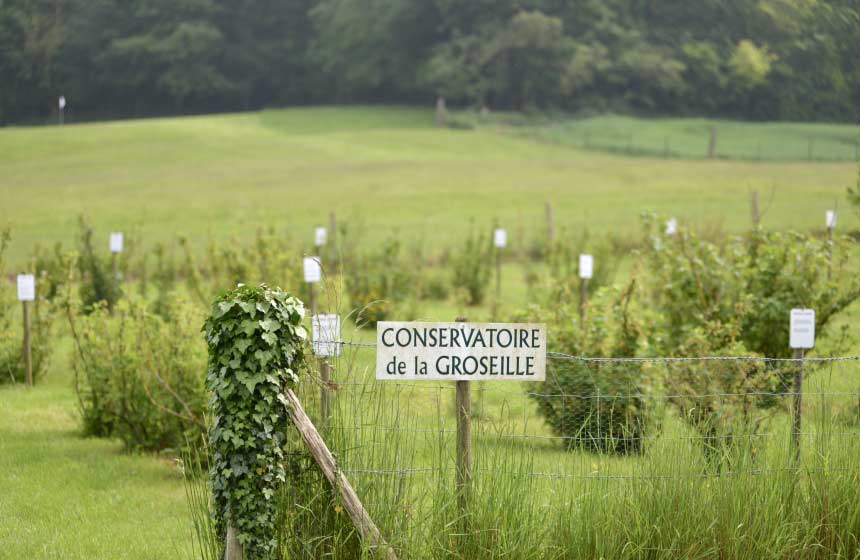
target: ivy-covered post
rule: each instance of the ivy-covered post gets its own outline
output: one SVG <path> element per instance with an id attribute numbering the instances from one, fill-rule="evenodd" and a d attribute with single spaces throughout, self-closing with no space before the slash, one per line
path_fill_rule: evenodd
<path id="1" fill-rule="evenodd" d="M 307 334 L 302 322 L 305 311 L 302 302 L 277 288 L 241 286 L 222 294 L 214 303 L 204 327 L 209 353 L 207 386 L 212 395 L 210 406 L 213 421 L 209 434 L 211 468 L 210 472 L 216 530 L 231 555 L 257 560 L 274 558 L 276 550 L 276 489 L 285 482 L 284 447 L 290 422 L 283 391 L 298 380 L 297 374 L 304 361 L 303 348 Z"/>

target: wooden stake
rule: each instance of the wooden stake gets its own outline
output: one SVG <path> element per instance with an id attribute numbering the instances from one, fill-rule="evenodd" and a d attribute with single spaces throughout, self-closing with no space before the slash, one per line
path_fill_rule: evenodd
<path id="1" fill-rule="evenodd" d="M 580 323 L 582 328 L 585 329 L 585 313 L 587 297 L 587 286 L 588 278 L 580 278 L 580 292 L 579 313 Z"/>
<path id="2" fill-rule="evenodd" d="M 327 433 L 330 428 L 331 424 L 331 403 L 330 398 L 331 396 L 329 384 L 331 380 L 331 365 L 327 360 L 323 359 L 320 365 L 320 376 L 321 380 L 320 399 L 320 407 L 323 426 L 323 430 Z"/>
<path id="3" fill-rule="evenodd" d="M 501 248 L 496 247 L 496 300 L 497 307 L 501 299 Z"/>
<path id="4" fill-rule="evenodd" d="M 757 190 L 753 190 L 750 194 L 751 217 L 754 229 L 758 229 L 760 221 L 759 203 Z"/>
<path id="5" fill-rule="evenodd" d="M 552 243 L 554 236 L 553 210 L 551 204 L 548 200 L 545 205 L 546 212 L 547 232 L 547 238 L 549 243 Z"/>
<path id="6" fill-rule="evenodd" d="M 800 460 L 800 442 L 802 426 L 802 395 L 803 373 L 803 365 L 804 349 L 795 349 L 793 357 L 798 362 L 795 362 L 795 368 L 793 388 L 793 411 L 792 434 L 792 444 L 796 459 Z"/>
<path id="7" fill-rule="evenodd" d="M 305 412 L 298 398 L 292 390 L 288 389 L 285 393 L 287 411 L 314 459 L 325 477 L 334 489 L 340 496 L 343 506 L 362 538 L 379 557 L 388 560 L 397 560 L 396 554 L 384 539 L 346 477 L 338 468 L 334 458 L 321 436 Z"/>
<path id="8" fill-rule="evenodd" d="M 28 301 L 22 301 L 23 311 L 23 326 L 24 330 L 23 337 L 23 356 L 25 364 L 26 384 L 31 387 L 34 385 L 32 366 L 31 338 L 30 333 L 31 328 Z"/>
<path id="9" fill-rule="evenodd" d="M 709 134 L 708 157 L 709 159 L 713 159 L 716 155 L 717 143 L 717 131 L 716 126 L 711 126 Z"/>
<path id="10" fill-rule="evenodd" d="M 456 486 L 458 507 L 462 520 L 462 526 L 464 533 L 468 528 L 469 499 L 471 493 L 472 471 L 472 439 L 470 381 L 456 381 L 456 418 L 457 422 L 456 451 Z M 456 322 L 466 322 L 466 318 L 456 318 Z"/>
<path id="11" fill-rule="evenodd" d="M 243 551 L 242 546 L 238 539 L 238 535 L 236 529 L 233 527 L 228 527 L 227 532 L 225 546 L 225 553 L 224 560 L 243 560 Z"/>

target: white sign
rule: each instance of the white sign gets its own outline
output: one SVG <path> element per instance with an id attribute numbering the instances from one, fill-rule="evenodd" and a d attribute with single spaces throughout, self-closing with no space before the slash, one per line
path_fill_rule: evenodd
<path id="1" fill-rule="evenodd" d="M 110 235 L 110 252 L 115 253 L 121 253 L 123 250 L 123 232 L 111 232 Z"/>
<path id="2" fill-rule="evenodd" d="M 790 317 L 790 347 L 793 349 L 810 349 L 814 347 L 815 333 L 815 311 L 811 309 L 792 309 Z"/>
<path id="3" fill-rule="evenodd" d="M 677 219 L 673 217 L 669 219 L 666 223 L 666 227 L 665 231 L 666 235 L 676 235 L 678 227 L 678 223 Z"/>
<path id="4" fill-rule="evenodd" d="M 315 230 L 315 246 L 320 247 L 326 244 L 327 240 L 327 231 L 325 227 L 317 227 Z"/>
<path id="5" fill-rule="evenodd" d="M 58 102 L 59 109 L 63 110 L 66 106 L 66 99 L 64 96 L 60 96 Z"/>
<path id="6" fill-rule="evenodd" d="M 17 293 L 19 301 L 34 301 L 35 297 L 35 284 L 34 275 L 30 274 L 19 274 L 17 277 Z"/>
<path id="7" fill-rule="evenodd" d="M 507 237 L 506 230 L 500 228 L 494 230 L 494 246 L 497 248 L 502 248 L 506 247 Z"/>
<path id="8" fill-rule="evenodd" d="M 587 279 L 591 279 L 593 276 L 593 259 L 592 255 L 586 254 L 581 254 L 579 257 L 579 274 L 580 278 Z"/>
<path id="9" fill-rule="evenodd" d="M 828 229 L 832 229 L 836 227 L 836 212 L 833 210 L 826 210 L 826 226 Z"/>
<path id="10" fill-rule="evenodd" d="M 339 356 L 341 352 L 340 335 L 340 317 L 336 314 L 316 314 L 311 317 L 312 327 L 312 345 L 314 354 L 318 356 Z"/>
<path id="11" fill-rule="evenodd" d="M 379 322 L 377 326 L 377 349 L 376 380 L 401 380 L 544 381 L 546 366 L 546 328 L 543 324 L 393 322 Z"/>
<path id="12" fill-rule="evenodd" d="M 321 262 L 320 257 L 314 256 L 306 256 L 303 260 L 304 281 L 310 283 L 315 283 L 321 281 Z"/>

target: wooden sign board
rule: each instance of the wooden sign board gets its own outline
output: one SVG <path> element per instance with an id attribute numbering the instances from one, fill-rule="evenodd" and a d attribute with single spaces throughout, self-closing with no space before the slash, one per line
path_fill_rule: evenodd
<path id="1" fill-rule="evenodd" d="M 312 345 L 315 356 L 339 356 L 341 352 L 340 335 L 340 316 L 336 314 L 316 314 L 311 317 L 312 327 Z"/>
<path id="2" fill-rule="evenodd" d="M 321 281 L 321 261 L 319 257 L 315 256 L 306 256 L 303 260 L 303 270 L 305 283 L 315 283 Z"/>
<path id="3" fill-rule="evenodd" d="M 19 301 L 35 301 L 35 284 L 34 275 L 30 274 L 19 274 L 17 277 L 17 293 Z"/>
<path id="4" fill-rule="evenodd" d="M 489 381 L 544 381 L 546 373 L 546 326 L 541 324 L 395 322 L 380 322 L 377 326 L 377 353 L 376 380 Z"/>
<path id="5" fill-rule="evenodd" d="M 814 347 L 815 333 L 815 311 L 811 309 L 792 309 L 790 317 L 790 347 L 793 349 L 810 349 Z"/>

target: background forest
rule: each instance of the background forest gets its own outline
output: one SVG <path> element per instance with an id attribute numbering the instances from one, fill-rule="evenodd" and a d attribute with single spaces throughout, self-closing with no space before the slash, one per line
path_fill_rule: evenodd
<path id="1" fill-rule="evenodd" d="M 855 0 L 87 0 L 0 0 L 0 124 L 45 122 L 55 114 L 59 94 L 68 97 L 67 116 L 72 120 L 252 109 L 273 105 L 370 102 L 431 105 L 439 94 L 451 104 L 500 109 L 555 109 L 578 113 L 621 112 L 654 115 L 699 115 L 761 120 L 808 120 L 857 121 L 860 116 L 860 7 Z"/>

